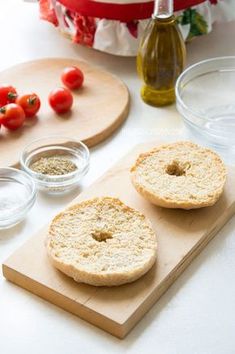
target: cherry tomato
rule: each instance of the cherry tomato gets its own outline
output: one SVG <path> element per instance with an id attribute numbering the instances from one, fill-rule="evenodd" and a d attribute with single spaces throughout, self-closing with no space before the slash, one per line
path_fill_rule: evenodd
<path id="1" fill-rule="evenodd" d="M 25 114 L 23 108 L 17 104 L 13 103 L 12 103 L 0 108 L 0 124 L 2 124 L 7 128 L 10 130 L 15 130 L 21 127 L 23 124 L 25 120 Z"/>
<path id="2" fill-rule="evenodd" d="M 15 88 L 13 86 L 9 85 L 0 85 L 0 107 L 2 107 L 9 103 L 15 102 L 15 101 L 17 97 L 17 92 Z"/>
<path id="3" fill-rule="evenodd" d="M 50 92 L 49 97 L 49 103 L 53 110 L 54 110 L 58 113 L 65 113 L 71 109 L 73 102 L 73 97 L 71 93 L 68 89 L 60 87 L 61 88 L 56 88 Z"/>
<path id="4" fill-rule="evenodd" d="M 66 67 L 63 71 L 61 77 L 61 79 L 64 85 L 68 87 L 70 89 L 77 89 L 81 87 L 83 83 L 84 79 L 84 76 L 82 71 L 78 68 L 74 66 L 70 67 Z"/>
<path id="5" fill-rule="evenodd" d="M 26 117 L 31 117 L 35 116 L 40 108 L 41 103 L 39 98 L 37 94 L 33 93 L 29 94 L 26 94 L 18 96 L 16 100 L 16 104 L 20 105 L 23 109 Z"/>

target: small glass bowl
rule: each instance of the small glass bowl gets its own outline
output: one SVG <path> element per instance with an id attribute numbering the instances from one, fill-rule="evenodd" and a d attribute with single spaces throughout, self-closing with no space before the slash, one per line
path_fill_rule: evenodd
<path id="1" fill-rule="evenodd" d="M 36 197 L 36 190 L 34 181 L 24 172 L 17 169 L 11 168 L 0 168 L 0 229 L 3 229 L 11 227 L 23 220 L 26 215 L 33 205 L 35 201 Z"/>
<path id="2" fill-rule="evenodd" d="M 179 77 L 176 84 L 176 103 L 179 113 L 183 116 L 184 122 L 191 137 L 195 137 L 196 139 L 213 147 L 223 153 L 235 153 L 235 57 L 219 57 L 202 61 L 186 69 Z"/>
<path id="3" fill-rule="evenodd" d="M 20 161 L 22 169 L 32 177 L 36 183 L 38 189 L 51 193 L 56 193 L 67 192 L 76 186 L 80 180 L 87 172 L 89 168 L 89 151 L 86 145 L 77 140 L 66 137 L 54 136 L 49 136 L 35 141 L 26 146 L 21 155 Z M 50 175 L 36 172 L 31 169 L 30 165 L 41 158 L 49 157 L 57 155 L 65 157 L 74 163 L 77 167 L 76 171 L 61 175 Z"/>

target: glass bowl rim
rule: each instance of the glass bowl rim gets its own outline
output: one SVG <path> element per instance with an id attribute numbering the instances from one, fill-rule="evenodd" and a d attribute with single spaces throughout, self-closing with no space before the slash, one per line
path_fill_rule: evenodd
<path id="1" fill-rule="evenodd" d="M 177 79 L 175 87 L 176 101 L 177 106 L 179 105 L 186 111 L 192 115 L 198 118 L 202 121 L 207 122 L 211 121 L 212 120 L 208 117 L 206 118 L 198 113 L 194 111 L 186 105 L 182 99 L 179 91 L 180 91 L 179 87 L 181 83 L 181 82 L 190 71 L 195 69 L 195 68 L 199 67 L 204 64 L 211 62 L 216 62 L 216 61 L 233 59 L 234 61 L 234 70 L 235 68 L 235 56 L 223 56 L 221 57 L 215 57 L 203 60 L 200 61 L 190 66 L 183 71 Z M 191 123 L 198 127 L 198 124 L 196 124 L 191 120 L 184 115 L 184 118 Z M 213 131 L 217 132 L 217 131 L 210 128 Z M 210 72 L 209 70 L 208 73 Z"/>
<path id="2" fill-rule="evenodd" d="M 90 159 L 90 155 L 89 148 L 81 141 L 73 137 L 68 137 L 60 135 L 49 135 L 32 141 L 28 144 L 26 145 L 21 154 L 20 159 L 20 163 L 24 170 L 34 179 L 45 185 L 51 183 L 55 185 L 61 183 L 61 179 L 68 178 L 72 178 L 78 175 L 83 175 L 83 173 L 87 170 L 89 163 Z M 76 170 L 63 175 L 48 175 L 37 172 L 36 172 L 31 169 L 26 165 L 24 156 L 26 152 L 29 147 L 36 143 L 45 141 L 50 139 L 63 139 L 65 140 L 74 142 L 78 144 L 82 148 L 85 153 L 85 162 L 83 168 L 80 170 Z M 43 178 L 47 178 L 47 182 L 40 179 Z M 38 149 L 43 148 L 43 144 L 36 149 Z M 54 143 L 55 146 L 61 144 L 59 143 Z"/>

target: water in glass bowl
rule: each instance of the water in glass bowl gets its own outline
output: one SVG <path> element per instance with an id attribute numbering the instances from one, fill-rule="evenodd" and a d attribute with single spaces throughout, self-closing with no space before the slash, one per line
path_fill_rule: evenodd
<path id="1" fill-rule="evenodd" d="M 235 57 L 225 57 L 223 58 L 215 58 L 198 63 L 187 69 L 181 76 L 178 81 L 176 86 L 177 102 L 177 106 L 178 110 L 182 115 L 187 128 L 189 128 L 190 133 L 195 135 L 198 139 L 221 150 L 235 153 Z"/>

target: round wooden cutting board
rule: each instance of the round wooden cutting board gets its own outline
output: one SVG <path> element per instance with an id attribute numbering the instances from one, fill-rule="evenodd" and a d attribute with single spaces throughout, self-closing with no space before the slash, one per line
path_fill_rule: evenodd
<path id="1" fill-rule="evenodd" d="M 129 109 L 129 93 L 127 87 L 118 78 L 107 72 L 92 66 L 85 62 L 77 60 L 64 58 L 47 58 L 24 63 L 12 67 L 0 73 L 0 84 L 5 83 L 10 84 L 16 87 L 19 93 L 23 93 L 34 92 L 38 94 L 41 100 L 41 108 L 36 119 L 31 120 L 22 128 L 14 132 L 7 131 L 4 127 L 1 127 L 0 136 L 0 167 L 7 166 L 16 164 L 19 160 L 20 153 L 27 144 L 36 139 L 51 135 L 59 135 L 77 138 L 85 143 L 90 147 L 95 145 L 102 141 L 112 134 L 127 117 Z M 61 72 L 65 66 L 77 65 L 84 73 L 85 78 L 83 87 L 77 91 L 73 91 L 74 103 L 72 111 L 64 115 L 59 116 L 53 112 L 48 103 L 48 94 L 53 88 L 63 86 L 60 80 Z"/>

